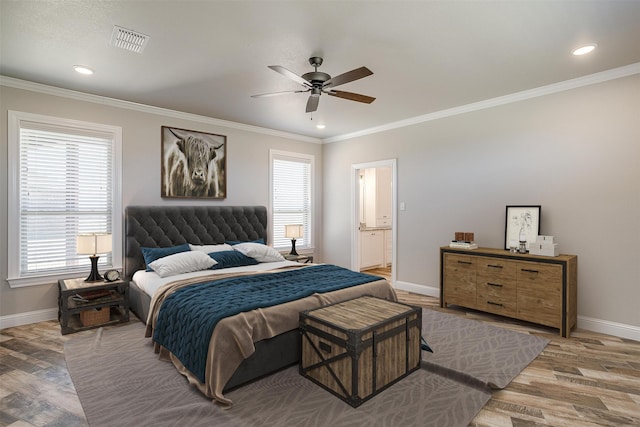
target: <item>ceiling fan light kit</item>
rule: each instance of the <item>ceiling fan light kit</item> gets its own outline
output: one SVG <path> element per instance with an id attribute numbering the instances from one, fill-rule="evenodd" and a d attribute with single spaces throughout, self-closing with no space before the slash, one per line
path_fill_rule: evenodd
<path id="1" fill-rule="evenodd" d="M 319 57 L 311 57 L 309 60 L 310 65 L 314 67 L 315 71 L 306 73 L 300 76 L 281 66 L 276 65 L 267 67 L 304 86 L 304 90 L 287 91 L 281 92 L 253 95 L 254 98 L 293 93 L 303 93 L 310 92 L 305 111 L 309 113 L 315 112 L 318 107 L 320 97 L 322 93 L 340 98 L 363 103 L 371 103 L 376 99 L 373 97 L 349 92 L 332 90 L 331 88 L 341 85 L 369 76 L 373 74 L 367 67 L 361 67 L 344 73 L 332 78 L 329 74 L 318 71 L 318 67 L 323 64 L 323 58 Z"/>

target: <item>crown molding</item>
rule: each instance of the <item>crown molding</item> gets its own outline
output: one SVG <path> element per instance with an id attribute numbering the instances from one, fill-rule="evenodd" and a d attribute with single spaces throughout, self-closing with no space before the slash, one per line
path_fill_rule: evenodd
<path id="1" fill-rule="evenodd" d="M 191 121 L 267 135 L 285 138 L 303 142 L 307 142 L 321 144 L 322 140 L 317 138 L 260 127 L 193 114 L 157 107 L 76 91 L 51 86 L 27 81 L 0 75 L 0 86 L 5 86 L 50 95 L 81 101 L 89 102 L 113 107 L 126 109 Z"/>
<path id="2" fill-rule="evenodd" d="M 296 134 L 193 114 L 85 93 L 17 79 L 0 75 L 0 85 L 83 101 L 187 120 L 256 133 L 296 140 L 297 141 L 323 144 L 337 142 L 440 119 L 526 100 L 634 75 L 640 73 L 640 62 L 540 87 L 448 109 L 438 111 L 354 132 L 323 139 Z"/>
<path id="3" fill-rule="evenodd" d="M 634 75 L 640 73 L 640 62 L 573 79 L 490 99 L 414 117 L 350 133 L 323 139 L 322 143 L 329 143 L 341 141 L 422 123 L 475 111 L 486 109 L 565 91 Z"/>

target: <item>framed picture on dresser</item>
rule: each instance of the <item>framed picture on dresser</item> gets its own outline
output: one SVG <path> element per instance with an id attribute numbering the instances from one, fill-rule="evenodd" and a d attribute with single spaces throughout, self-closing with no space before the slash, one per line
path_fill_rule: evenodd
<path id="1" fill-rule="evenodd" d="M 505 219 L 505 249 L 519 245 L 521 241 L 525 241 L 527 250 L 529 247 L 529 243 L 535 241 L 540 232 L 541 209 L 541 205 L 507 205 Z"/>

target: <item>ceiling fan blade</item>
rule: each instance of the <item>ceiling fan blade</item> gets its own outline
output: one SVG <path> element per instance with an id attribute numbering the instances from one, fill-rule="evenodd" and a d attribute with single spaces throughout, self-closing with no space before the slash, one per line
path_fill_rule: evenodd
<path id="1" fill-rule="evenodd" d="M 364 66 L 359 68 L 355 69 L 339 75 L 332 78 L 328 80 L 324 83 L 323 88 L 333 87 L 354 81 L 368 76 L 374 73 Z"/>
<path id="2" fill-rule="evenodd" d="M 306 107 L 306 111 L 307 113 L 311 112 L 315 112 L 317 110 L 320 97 L 319 95 L 310 95 L 307 102 Z"/>
<path id="3" fill-rule="evenodd" d="M 275 65 L 276 66 L 268 66 L 268 69 L 269 68 L 300 84 L 307 86 L 311 86 L 309 82 L 300 76 L 285 68 L 284 67 Z"/>
<path id="4" fill-rule="evenodd" d="M 251 95 L 252 98 L 265 97 L 275 96 L 293 93 L 302 93 L 310 91 L 310 89 L 306 89 L 308 90 L 298 90 L 286 91 L 270 93 Z"/>
<path id="5" fill-rule="evenodd" d="M 342 91 L 331 90 L 326 92 L 329 95 L 341 98 L 350 100 L 369 104 L 373 102 L 376 98 L 360 94 Z"/>

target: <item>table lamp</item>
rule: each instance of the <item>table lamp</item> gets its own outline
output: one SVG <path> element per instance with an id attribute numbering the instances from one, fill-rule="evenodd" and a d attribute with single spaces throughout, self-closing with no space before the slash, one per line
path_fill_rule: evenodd
<path id="1" fill-rule="evenodd" d="M 285 225 L 285 237 L 290 238 L 292 242 L 292 247 L 290 255 L 298 256 L 295 246 L 296 239 L 303 236 L 303 224 L 293 224 L 291 225 Z"/>
<path id="2" fill-rule="evenodd" d="M 79 234 L 77 237 L 77 254 L 90 255 L 91 265 L 92 263 L 91 272 L 85 282 L 95 282 L 104 280 L 100 274 L 99 274 L 97 265 L 99 257 L 97 254 L 103 254 L 111 252 L 112 248 L 112 238 L 111 234 L 105 233 L 91 233 L 87 234 Z"/>

